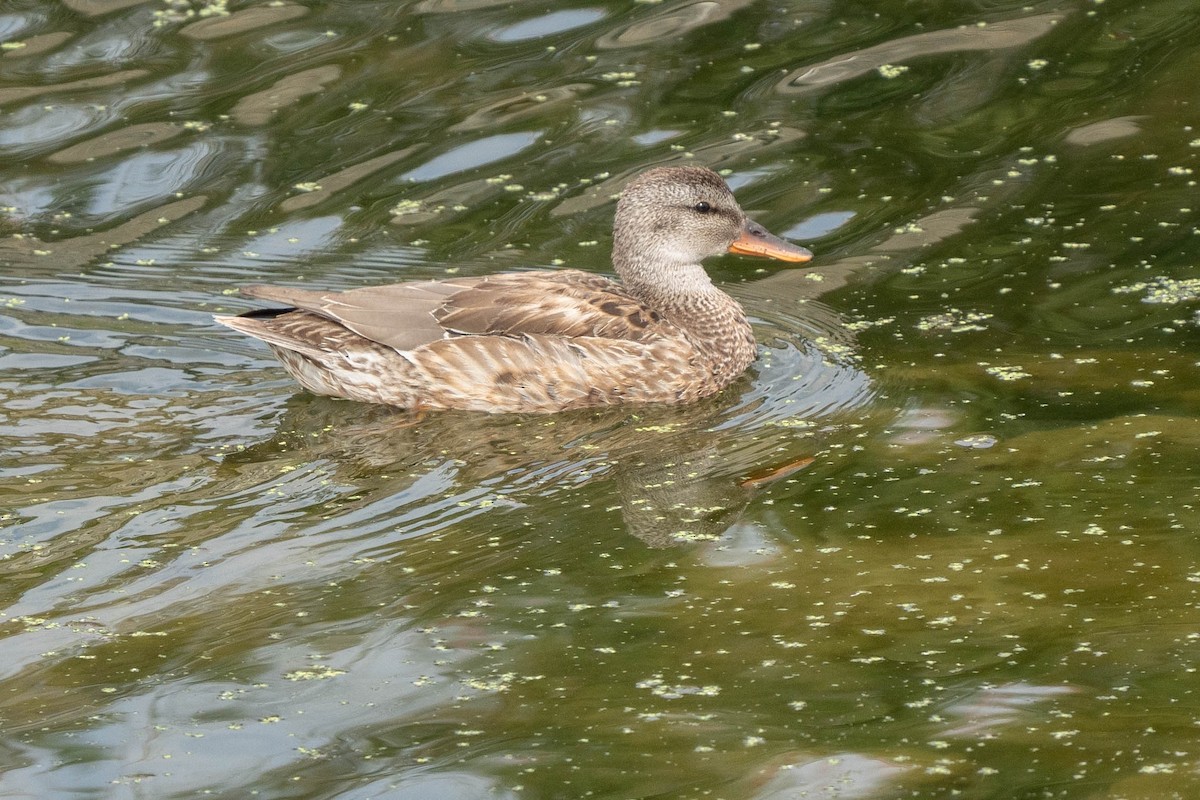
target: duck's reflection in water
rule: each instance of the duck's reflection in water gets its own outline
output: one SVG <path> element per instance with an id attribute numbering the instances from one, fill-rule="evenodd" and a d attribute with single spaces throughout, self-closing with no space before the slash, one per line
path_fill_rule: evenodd
<path id="1" fill-rule="evenodd" d="M 563 501 L 572 508 L 602 507 L 618 512 L 625 529 L 651 547 L 718 539 L 729 531 L 755 493 L 811 464 L 824 439 L 845 428 L 834 416 L 784 424 L 752 424 L 758 411 L 772 419 L 770 394 L 744 380 L 714 398 L 683 407 L 642 406 L 540 415 L 488 415 L 469 412 L 434 412 L 419 418 L 390 408 L 298 394 L 290 400 L 274 437 L 226 457 L 225 464 L 246 480 L 266 482 L 280 473 L 279 461 L 325 464 L 331 481 L 345 490 L 334 514 L 311 519 L 312 533 L 354 526 L 359 536 L 374 531 L 400 539 L 433 533 L 480 512 L 522 509 L 522 513 L 562 513 Z"/>

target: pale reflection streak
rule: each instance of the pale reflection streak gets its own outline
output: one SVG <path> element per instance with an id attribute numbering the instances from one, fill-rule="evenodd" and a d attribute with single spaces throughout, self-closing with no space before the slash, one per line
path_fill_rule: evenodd
<path id="1" fill-rule="evenodd" d="M 111 229 L 51 242 L 46 242 L 31 234 L 0 239 L 0 259 L 14 266 L 42 268 L 48 272 L 77 267 L 116 248 L 133 242 L 166 224 L 179 219 L 203 207 L 208 198 L 204 194 L 180 200 L 146 211 Z"/>
<path id="2" fill-rule="evenodd" d="M 417 145 L 413 145 L 353 165 L 326 176 L 314 179 L 313 183 L 317 184 L 316 188 L 283 200 L 278 207 L 279 212 L 287 213 L 315 205 L 325 200 L 332 195 L 345 190 L 379 172 L 392 164 L 405 158 L 421 148 Z"/>
<path id="3" fill-rule="evenodd" d="M 1069 144 L 1087 146 L 1135 135 L 1142 131 L 1140 123 L 1147 118 L 1143 116 L 1125 116 L 1100 121 L 1084 125 L 1071 129 L 1065 136 L 1065 141 Z"/>
<path id="4" fill-rule="evenodd" d="M 656 42 L 665 42 L 704 26 L 725 20 L 736 11 L 751 5 L 755 0 L 701 0 L 694 2 L 674 5 L 653 13 L 649 16 L 605 34 L 596 40 L 596 47 L 603 50 L 643 46 Z"/>
<path id="5" fill-rule="evenodd" d="M 882 797 L 901 788 L 899 781 L 916 770 L 913 765 L 900 764 L 895 760 L 852 752 L 845 752 L 816 758 L 802 758 L 782 766 L 766 783 L 755 791 L 744 795 L 752 800 L 788 800 L 792 798 L 829 797 L 839 800 L 853 800 Z"/>
<path id="6" fill-rule="evenodd" d="M 62 0 L 63 4 L 70 9 L 87 16 L 101 16 L 119 10 L 143 4 L 149 4 L 149 0 Z"/>
<path id="7" fill-rule="evenodd" d="M 21 41 L 21 47 L 6 52 L 2 57 L 6 60 L 14 60 L 44 53 L 53 49 L 73 38 L 75 34 L 65 31 L 57 31 L 37 35 Z"/>
<path id="8" fill-rule="evenodd" d="M 1010 727 L 1024 717 L 1035 718 L 1038 714 L 1034 705 L 1079 692 L 1077 688 L 1064 685 L 1041 685 L 1019 682 L 998 686 L 984 686 L 971 695 L 956 702 L 945 709 L 946 721 L 952 727 L 945 731 L 946 736 L 980 738 L 998 730 Z"/>
<path id="9" fill-rule="evenodd" d="M 261 126 L 267 124 L 275 114 L 308 96 L 319 93 L 341 76 L 341 67 L 334 65 L 324 65 L 305 70 L 280 79 L 267 89 L 242 97 L 229 113 L 238 124 L 248 126 Z"/>
<path id="10" fill-rule="evenodd" d="M 523 4 L 519 2 L 515 3 L 510 0 L 423 0 L 416 5 L 414 10 L 418 13 L 431 14 L 443 14 L 467 11 L 480 10 L 499 7 L 518 6 Z M 532 5 L 531 1 L 526 3 Z"/>
<path id="11" fill-rule="evenodd" d="M 248 7 L 225 16 L 214 16 L 191 23 L 180 29 L 180 35 L 194 40 L 208 41 L 238 34 L 305 16 L 309 13 L 307 8 L 292 3 L 280 2 Z"/>
<path id="12" fill-rule="evenodd" d="M 184 132 L 184 127 L 178 123 L 164 122 L 151 122 L 132 125 L 108 132 L 83 142 L 67 147 L 48 156 L 47 160 L 52 163 L 61 164 L 73 164 L 111 156 L 127 151 L 163 142 L 173 138 Z"/>
<path id="13" fill-rule="evenodd" d="M 1066 15 L 1058 13 L 1048 13 L 1017 19 L 929 32 L 889 41 L 848 54 L 842 54 L 817 64 L 794 70 L 776 84 L 776 91 L 782 94 L 800 94 L 843 82 L 888 65 L 924 56 L 955 52 L 997 50 L 1018 47 L 1048 33 Z"/>
<path id="14" fill-rule="evenodd" d="M 594 88 L 590 83 L 571 83 L 565 85 L 530 91 L 525 91 L 494 101 L 474 111 L 461 121 L 451 126 L 447 130 L 453 132 L 481 130 L 491 126 L 499 127 L 516 121 L 546 114 L 563 105 L 574 101 Z"/>
<path id="15" fill-rule="evenodd" d="M 131 69 L 119 71 L 96 77 L 61 83 L 38 86 L 0 88 L 0 106 L 10 103 L 49 95 L 72 92 L 77 92 L 120 85 L 151 75 L 148 69 Z"/>

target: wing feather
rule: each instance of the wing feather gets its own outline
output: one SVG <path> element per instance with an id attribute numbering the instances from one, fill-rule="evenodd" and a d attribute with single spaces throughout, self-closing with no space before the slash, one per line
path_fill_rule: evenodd
<path id="1" fill-rule="evenodd" d="M 449 297 L 433 314 L 438 323 L 448 330 L 461 334 L 517 336 L 548 335 L 570 338 L 589 337 L 635 341 L 644 341 L 662 336 L 667 324 L 658 313 L 632 297 L 619 285 L 609 279 L 574 270 L 564 270 L 553 273 L 521 273 L 493 276 Z"/>
<path id="2" fill-rule="evenodd" d="M 287 346 L 282 340 L 293 337 L 308 349 L 321 346 L 318 341 L 329 338 L 329 330 L 311 335 L 319 317 L 367 339 L 403 353 L 452 336 L 555 336 L 567 338 L 590 337 L 641 342 L 661 338 L 672 327 L 656 312 L 632 297 L 618 284 L 606 278 L 574 269 L 545 273 L 511 273 L 481 278 L 468 278 L 383 285 L 340 292 L 326 292 L 286 287 L 259 285 L 242 288 L 242 295 L 284 304 L 307 314 L 289 320 L 286 311 L 245 326 L 221 321 L 261 339 L 267 327 L 274 327 L 272 343 Z M 295 324 L 304 321 L 303 331 Z"/>
<path id="3" fill-rule="evenodd" d="M 437 323 L 432 313 L 450 297 L 480 280 L 467 278 L 444 281 L 413 282 L 361 288 L 342 292 L 324 292 L 274 286 L 257 285 L 243 288 L 240 292 L 246 296 L 274 301 L 324 317 L 367 339 L 403 352 L 443 338 L 447 331 Z"/>

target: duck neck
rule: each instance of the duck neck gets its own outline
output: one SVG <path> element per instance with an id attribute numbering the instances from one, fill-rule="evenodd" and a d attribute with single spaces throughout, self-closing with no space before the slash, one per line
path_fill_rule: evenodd
<path id="1" fill-rule="evenodd" d="M 618 250 L 614 255 L 614 265 L 626 290 L 638 300 L 660 313 L 667 320 L 682 330 L 695 347 L 713 362 L 714 373 L 729 373 L 728 381 L 740 373 L 755 359 L 756 347 L 751 327 L 740 304 L 715 286 L 702 266 L 682 260 L 672 260 L 665 253 L 648 253 L 639 258 L 629 258 Z"/>
<path id="2" fill-rule="evenodd" d="M 619 259 L 614 256 L 614 265 L 626 289 L 638 299 L 659 311 L 682 310 L 709 304 L 718 297 L 725 297 L 724 293 L 715 287 L 704 269 L 698 264 L 662 260 L 647 264 L 648 259 Z"/>

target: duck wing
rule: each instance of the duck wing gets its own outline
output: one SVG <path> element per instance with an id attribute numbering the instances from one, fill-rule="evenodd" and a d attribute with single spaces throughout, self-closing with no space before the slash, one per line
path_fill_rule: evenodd
<path id="1" fill-rule="evenodd" d="M 436 322 L 433 313 L 449 297 L 470 287 L 480 279 L 465 278 L 442 281 L 413 282 L 360 288 L 341 292 L 329 292 L 265 285 L 243 287 L 239 292 L 244 296 L 277 302 L 310 314 L 290 316 L 283 322 L 279 310 L 250 313 L 272 315 L 287 328 L 296 328 L 288 333 L 300 341 L 327 339 L 339 328 L 347 329 L 357 335 L 399 351 L 406 351 L 445 337 L 446 330 Z M 337 349 L 333 342 L 322 342 L 321 349 Z"/>
<path id="2" fill-rule="evenodd" d="M 512 337 L 543 335 L 570 338 L 591 337 L 642 342 L 661 335 L 666 324 L 659 313 L 632 297 L 618 284 L 604 277 L 576 270 L 564 270 L 552 273 L 511 273 L 487 277 L 470 287 L 452 294 L 432 314 L 442 329 L 458 335 L 496 335 Z"/>
<path id="3" fill-rule="evenodd" d="M 330 323 L 402 353 L 436 341 L 457 336 L 555 336 L 567 338 L 592 337 L 642 342 L 662 335 L 666 323 L 660 314 L 628 295 L 618 284 L 606 278 L 577 270 L 563 270 L 550 273 L 510 273 L 493 276 L 383 285 L 340 292 L 327 292 L 263 285 L 242 288 L 242 295 L 277 302 L 310 314 L 284 318 L 273 316 L 276 322 L 292 330 L 275 332 L 296 340 L 311 341 L 321 349 L 332 349 L 333 339 L 340 339 Z M 251 312 L 251 316 L 281 314 L 276 312 Z"/>

